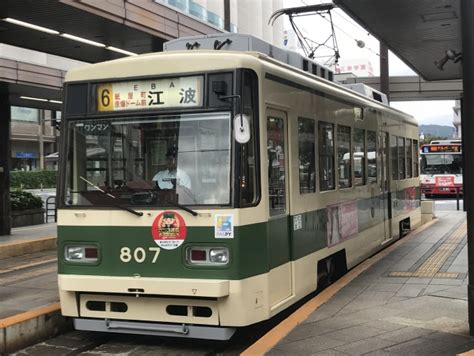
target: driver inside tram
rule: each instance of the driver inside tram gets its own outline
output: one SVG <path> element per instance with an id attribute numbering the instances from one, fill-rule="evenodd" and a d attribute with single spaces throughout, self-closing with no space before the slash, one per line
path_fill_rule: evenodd
<path id="1" fill-rule="evenodd" d="M 158 189 L 165 190 L 176 189 L 176 186 L 181 186 L 191 190 L 191 181 L 187 173 L 177 167 L 177 148 L 172 148 L 167 150 L 166 157 L 166 169 L 159 171 L 152 179 Z"/>

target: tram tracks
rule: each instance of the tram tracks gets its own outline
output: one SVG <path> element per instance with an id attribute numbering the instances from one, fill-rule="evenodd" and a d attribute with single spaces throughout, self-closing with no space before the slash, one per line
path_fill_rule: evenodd
<path id="1" fill-rule="evenodd" d="M 57 270 L 56 259 L 56 251 L 52 250 L 50 251 L 44 251 L 20 256 L 7 258 L 0 261 L 0 286 L 5 286 L 35 278 L 51 273 L 55 273 Z"/>

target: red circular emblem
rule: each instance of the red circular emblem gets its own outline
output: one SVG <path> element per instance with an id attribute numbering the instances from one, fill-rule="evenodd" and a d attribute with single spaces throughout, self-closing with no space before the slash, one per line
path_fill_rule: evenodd
<path id="1" fill-rule="evenodd" d="M 187 231 L 185 222 L 182 216 L 176 212 L 170 211 L 165 211 L 158 215 L 153 222 L 151 230 L 153 238 L 157 245 L 164 249 L 171 250 L 177 248 L 184 242 Z"/>

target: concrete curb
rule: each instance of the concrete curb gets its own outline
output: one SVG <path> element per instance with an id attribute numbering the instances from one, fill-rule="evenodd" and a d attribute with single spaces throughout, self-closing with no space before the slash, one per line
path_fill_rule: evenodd
<path id="1" fill-rule="evenodd" d="M 51 305 L 36 309 L 0 320 L 0 354 L 7 354 L 52 337 L 67 330 L 72 329 L 72 322 L 61 315 L 59 302 Z"/>
<path id="2" fill-rule="evenodd" d="M 56 249 L 57 243 L 57 237 L 43 237 L 30 240 L 20 241 L 10 243 L 0 244 L 0 259 L 9 257 L 13 257 L 36 252 L 53 249 Z"/>

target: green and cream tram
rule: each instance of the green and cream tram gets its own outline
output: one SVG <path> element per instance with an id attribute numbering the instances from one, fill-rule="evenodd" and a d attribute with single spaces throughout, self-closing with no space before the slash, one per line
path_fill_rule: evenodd
<path id="1" fill-rule="evenodd" d="M 62 314 L 73 318 L 76 329 L 217 339 L 229 339 L 237 328 L 269 319 L 334 277 L 341 274 L 421 223 L 418 174 L 418 126 L 412 117 L 333 82 L 325 69 L 293 53 L 288 54 L 267 44 L 258 53 L 237 48 L 243 43 L 265 44 L 253 38 L 234 34 L 172 41 L 166 52 L 124 58 L 71 70 L 66 76 L 61 151 L 58 221 L 59 286 Z M 300 60 L 300 69 L 290 62 Z"/>

